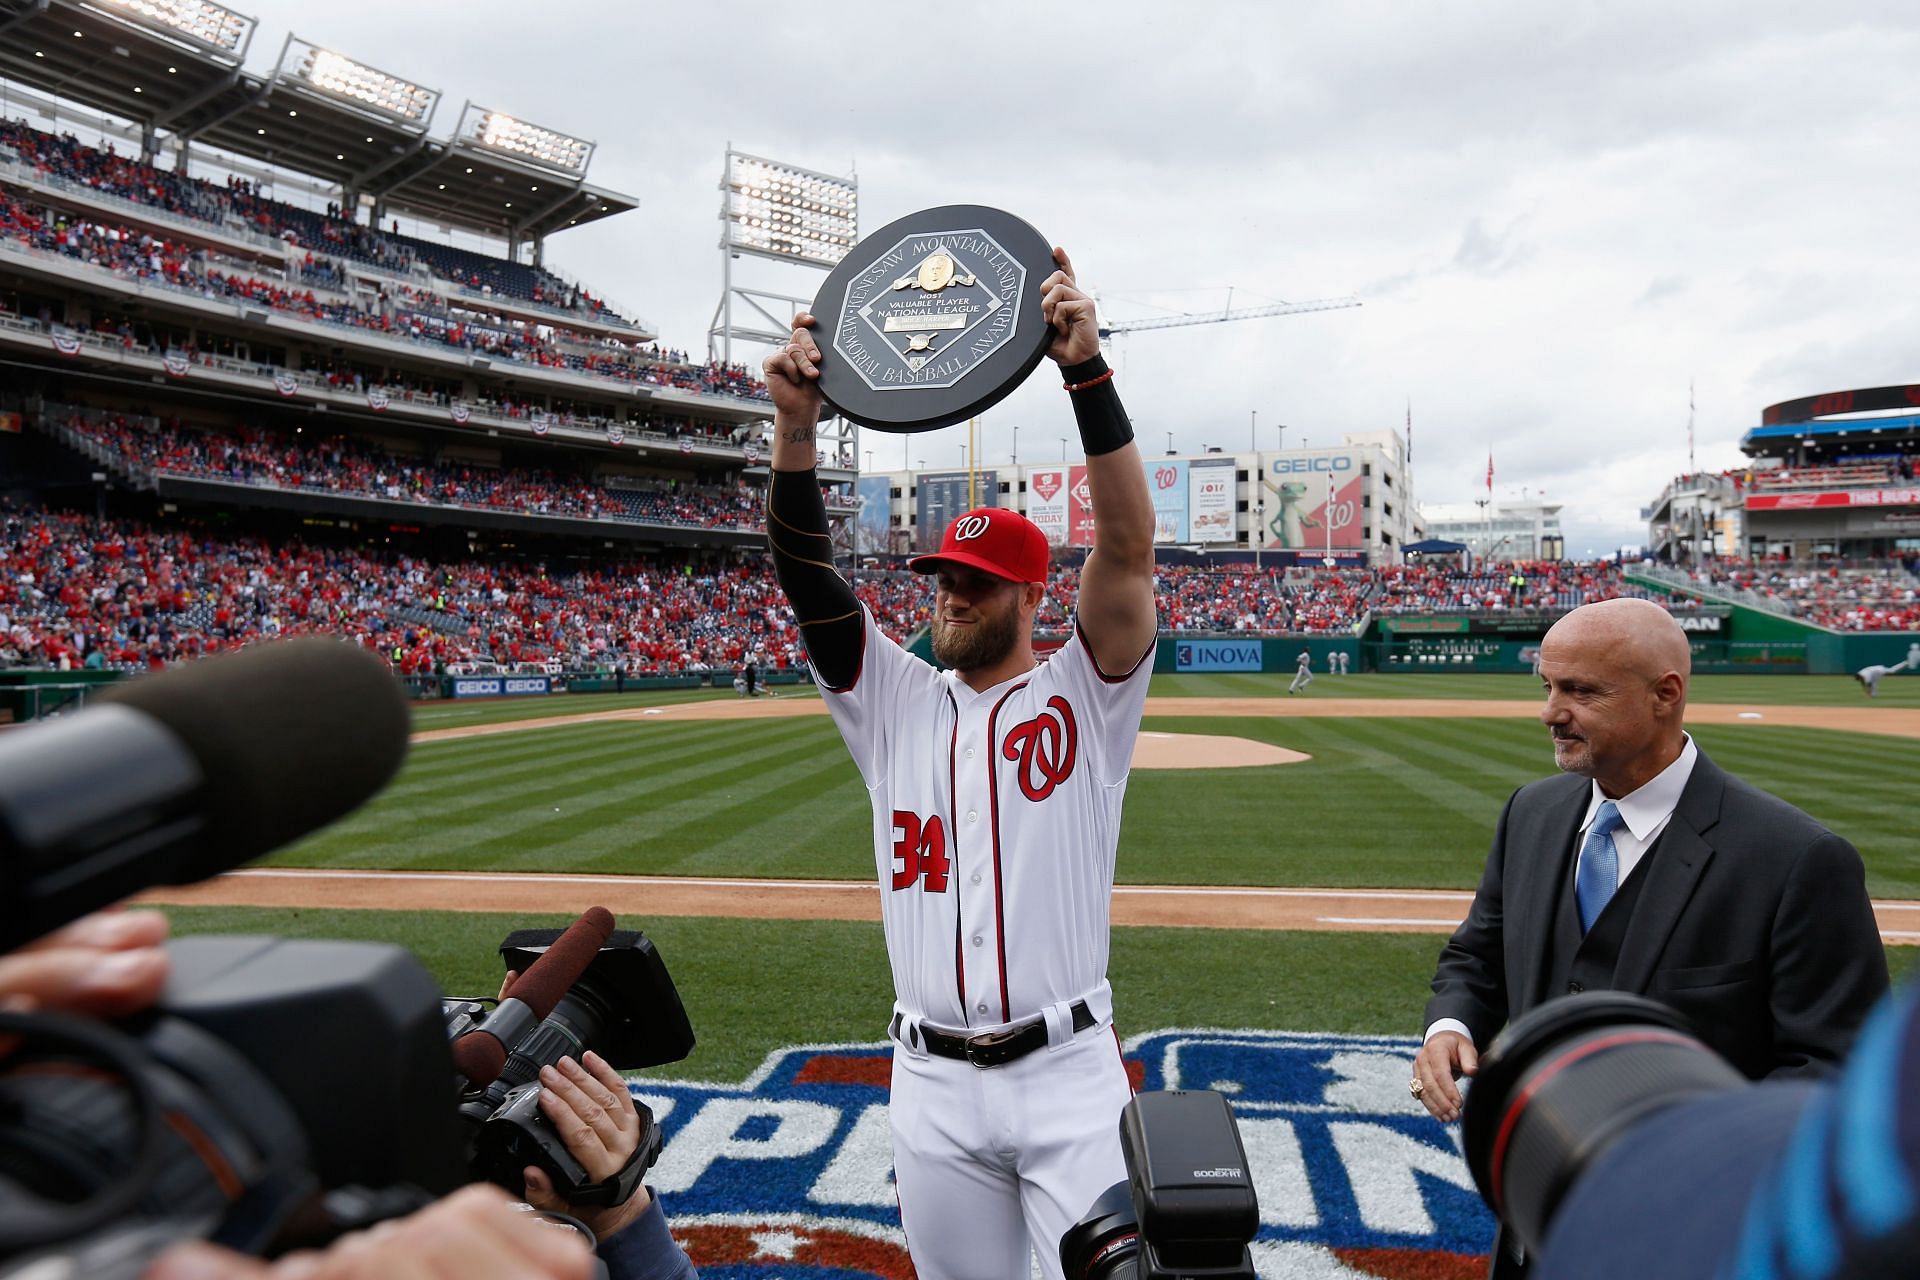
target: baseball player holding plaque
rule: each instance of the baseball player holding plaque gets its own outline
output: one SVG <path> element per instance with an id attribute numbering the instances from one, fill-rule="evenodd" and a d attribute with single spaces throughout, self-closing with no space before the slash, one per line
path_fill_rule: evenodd
<path id="1" fill-rule="evenodd" d="M 1017 1280 L 1028 1275 L 1030 1246 L 1049 1277 L 1060 1277 L 1059 1240 L 1103 1190 L 1126 1176 L 1117 1123 L 1131 1092 L 1114 1030 L 1108 977 L 1110 899 L 1122 801 L 1148 685 L 1156 630 L 1152 545 L 1154 519 L 1139 452 L 1099 348 L 1094 303 L 1077 289 L 1066 253 L 1055 250 L 1056 269 L 1040 283 L 1039 310 L 1084 442 L 1099 543 L 1083 569 L 1071 640 L 1042 664 L 1033 653 L 1032 625 L 1045 593 L 1049 548 L 1039 529 L 1014 510 L 981 507 L 952 521 L 939 551 L 910 563 L 937 578 L 933 644 L 940 671 L 889 640 L 832 566 L 827 517 L 814 471 L 819 376 L 834 357 L 808 314 L 797 319 L 791 342 L 764 365 L 777 412 L 767 521 L 776 572 L 802 627 L 817 683 L 869 790 L 884 924 L 896 996 L 889 1034 L 895 1042 L 890 1110 L 897 1191 L 909 1248 L 922 1278 Z"/>

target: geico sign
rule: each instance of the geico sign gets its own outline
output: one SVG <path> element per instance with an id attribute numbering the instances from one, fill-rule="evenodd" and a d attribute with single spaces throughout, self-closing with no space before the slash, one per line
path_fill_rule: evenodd
<path id="1" fill-rule="evenodd" d="M 1334 457 L 1285 458 L 1274 461 L 1272 471 L 1276 474 L 1303 473 L 1318 473 L 1350 471 L 1354 468 L 1353 458 L 1346 456 L 1332 456 Z"/>
<path id="2" fill-rule="evenodd" d="M 519 694 L 546 693 L 548 689 L 548 680 L 543 677 L 532 677 L 505 680 L 505 692 L 509 694 Z"/>
<path id="3" fill-rule="evenodd" d="M 1722 628 L 1722 618 L 1717 615 L 1700 615 L 1696 616 L 1676 615 L 1677 620 L 1684 631 L 1695 632 L 1719 632 Z"/>

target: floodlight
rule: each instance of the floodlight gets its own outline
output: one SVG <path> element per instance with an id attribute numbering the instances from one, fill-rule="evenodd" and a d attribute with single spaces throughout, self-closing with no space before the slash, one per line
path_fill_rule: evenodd
<path id="1" fill-rule="evenodd" d="M 230 54 L 239 54 L 243 49 L 254 25 L 254 20 L 208 0 L 94 0 L 104 13 Z"/>
<path id="2" fill-rule="evenodd" d="M 572 174 L 584 174 L 593 149 L 591 142 L 522 121 L 505 113 L 476 108 L 468 137 L 479 146 Z"/>
<path id="3" fill-rule="evenodd" d="M 766 256 L 830 266 L 838 263 L 857 240 L 857 184 L 853 181 L 741 153 L 729 152 L 722 216 L 728 226 L 728 246 Z"/>
<path id="4" fill-rule="evenodd" d="M 303 54 L 291 74 L 297 81 L 324 94 L 407 124 L 424 125 L 429 118 L 439 96 L 437 92 L 394 76 L 340 54 L 290 37 L 289 50 L 297 49 Z"/>

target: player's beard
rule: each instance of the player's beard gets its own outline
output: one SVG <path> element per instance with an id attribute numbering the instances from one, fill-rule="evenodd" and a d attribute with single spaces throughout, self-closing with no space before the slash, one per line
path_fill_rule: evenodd
<path id="1" fill-rule="evenodd" d="M 1017 608 L 1011 606 L 1001 611 L 978 610 L 978 620 L 969 626 L 956 626 L 935 615 L 932 632 L 933 654 L 942 665 L 961 672 L 994 666 L 1007 657 L 1017 645 L 1019 617 Z"/>

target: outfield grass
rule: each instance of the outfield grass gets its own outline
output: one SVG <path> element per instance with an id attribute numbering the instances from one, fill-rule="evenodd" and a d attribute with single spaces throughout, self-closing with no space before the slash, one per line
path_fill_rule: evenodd
<path id="1" fill-rule="evenodd" d="M 1113 934 L 1111 976 L 1123 1035 L 1169 1027 L 1215 1027 L 1415 1035 L 1441 939 L 1434 935 L 1309 933 L 1117 928 Z M 738 1080 L 776 1047 L 813 1042 L 881 1041 L 892 998 L 883 939 L 878 924 L 627 917 L 621 924 L 645 929 L 669 967 L 695 1029 L 698 1045 L 688 1062 L 661 1069 L 677 1077 Z M 498 943 L 514 928 L 563 926 L 569 918 L 450 913 L 169 908 L 176 933 L 239 932 L 389 942 L 412 949 L 448 993 L 492 995 L 501 981 Z M 1920 948 L 1892 948 L 1888 955 L 1897 976 L 1920 967 Z"/>
<path id="2" fill-rule="evenodd" d="M 731 689 L 699 689 L 414 703 L 414 727 L 420 731 L 539 718 L 738 698 Z M 1883 680 L 1878 699 L 1868 699 L 1850 676 L 1741 676 L 1696 676 L 1692 688 L 1693 701 L 1706 703 L 1920 707 L 1920 676 L 1903 682 L 1899 675 Z M 1316 680 L 1302 698 L 1432 698 L 1517 701 L 1536 701 L 1540 696 L 1540 683 L 1529 675 L 1418 674 L 1386 673 L 1339 677 L 1316 673 Z M 1150 692 L 1155 697 L 1284 697 L 1292 674 L 1167 674 L 1152 676 Z M 812 684 L 776 686 L 780 698 L 818 698 Z"/>
<path id="3" fill-rule="evenodd" d="M 1889 676 L 1880 683 L 1878 698 L 1869 698 L 1850 675 L 1702 675 L 1691 680 L 1691 701 L 1715 704 L 1920 707 L 1920 677 Z M 1538 679 L 1526 674 L 1410 673 L 1375 673 L 1330 677 L 1316 667 L 1314 683 L 1297 698 L 1425 698 L 1540 701 L 1542 688 Z M 1151 694 L 1169 697 L 1284 697 L 1293 673 L 1270 673 L 1157 675 L 1152 678 Z"/>
<path id="4" fill-rule="evenodd" d="M 868 797 L 831 723 L 824 716 L 753 721 L 588 724 L 418 745 L 395 784 L 365 809 L 275 857 L 281 865 L 859 879 L 873 875 Z M 1314 759 L 1294 765 L 1203 772 L 1138 770 L 1130 783 L 1118 867 L 1123 882 L 1335 886 L 1471 887 L 1476 884 L 1497 814 L 1512 790 L 1553 770 L 1543 728 L 1529 720 L 1378 718 L 1199 718 L 1155 716 L 1144 727 L 1161 732 L 1228 733 L 1304 751 Z M 1868 863 L 1870 889 L 1880 897 L 1920 897 L 1920 834 L 1911 819 L 1912 744 L 1897 739 L 1784 726 L 1726 725 L 1696 729 L 1700 746 L 1731 771 L 1807 810 L 1858 845 Z"/>

